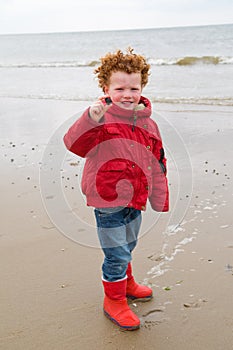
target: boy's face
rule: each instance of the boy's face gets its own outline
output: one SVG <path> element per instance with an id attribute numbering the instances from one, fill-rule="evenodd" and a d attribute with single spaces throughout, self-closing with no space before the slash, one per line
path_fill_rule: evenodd
<path id="1" fill-rule="evenodd" d="M 141 73 L 130 73 L 130 74 L 121 71 L 117 71 L 112 73 L 110 77 L 109 85 L 105 87 L 105 94 L 109 95 L 113 103 L 122 108 L 129 110 L 133 110 L 138 104 L 140 100 L 142 90 L 141 81 Z"/>

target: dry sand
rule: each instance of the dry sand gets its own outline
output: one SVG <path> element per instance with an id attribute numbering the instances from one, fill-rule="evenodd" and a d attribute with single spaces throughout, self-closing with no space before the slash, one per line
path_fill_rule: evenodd
<path id="1" fill-rule="evenodd" d="M 169 158 L 180 156 L 175 153 L 176 145 L 166 124 L 169 120 L 170 128 L 183 137 L 185 151 L 189 152 L 192 168 L 192 175 L 184 169 L 176 169 L 176 159 L 170 160 L 169 179 L 171 194 L 171 210 L 180 206 L 185 213 L 182 222 L 178 220 L 176 227 L 167 229 L 169 214 L 165 214 L 140 240 L 134 255 L 133 265 L 136 280 L 152 284 L 155 296 L 151 303 L 132 303 L 131 306 L 143 323 L 139 331 L 124 333 L 103 316 L 102 307 L 103 292 L 101 282 L 102 250 L 76 243 L 61 234 L 47 214 L 41 199 L 39 177 L 39 168 L 43 153 L 51 136 L 66 119 L 84 107 L 87 103 L 52 101 L 1 99 L 1 184 L 0 276 L 0 307 L 1 313 L 0 336 L 0 348 L 4 350 L 34 349 L 53 350 L 99 349 L 222 350 L 231 350 L 233 342 L 233 314 L 232 301 L 233 267 L 232 207 L 233 201 L 233 160 L 232 156 L 233 132 L 232 107 L 160 105 L 156 108 L 164 118 L 159 118 L 163 138 L 169 149 Z M 190 177 L 187 182 L 193 186 L 192 193 L 179 190 L 185 177 Z M 81 205 L 76 210 L 83 211 L 87 216 L 90 212 Z"/>

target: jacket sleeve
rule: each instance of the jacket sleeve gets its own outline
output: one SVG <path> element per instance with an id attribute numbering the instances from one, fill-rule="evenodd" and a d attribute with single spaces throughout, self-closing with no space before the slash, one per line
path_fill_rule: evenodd
<path id="1" fill-rule="evenodd" d="M 160 139 L 158 139 L 154 146 L 153 153 L 154 157 L 153 158 L 153 163 L 152 170 L 153 168 L 152 179 L 152 190 L 149 199 L 152 209 L 159 212 L 167 212 L 169 209 L 169 196 L 168 183 L 166 175 L 167 175 L 166 160 L 164 151 L 161 139 L 160 134 L 158 134 Z"/>
<path id="2" fill-rule="evenodd" d="M 73 153 L 81 157 L 87 157 L 91 156 L 93 152 L 91 152 L 100 142 L 102 131 L 102 124 L 94 121 L 89 117 L 89 107 L 83 114 L 69 129 L 63 138 L 66 148 Z"/>

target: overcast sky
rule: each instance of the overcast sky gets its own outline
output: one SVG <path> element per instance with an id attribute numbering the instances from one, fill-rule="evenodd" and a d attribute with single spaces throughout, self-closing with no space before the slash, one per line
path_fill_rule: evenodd
<path id="1" fill-rule="evenodd" d="M 176 26 L 199 25 L 233 23 L 233 0 L 146 0 L 87 0 L 0 0 L 0 34 L 13 33 L 63 32 L 72 31 L 106 30 L 125 29 L 168 27 Z"/>

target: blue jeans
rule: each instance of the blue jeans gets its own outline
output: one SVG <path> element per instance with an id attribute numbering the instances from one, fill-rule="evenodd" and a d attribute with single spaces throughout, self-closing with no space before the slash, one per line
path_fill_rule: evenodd
<path id="1" fill-rule="evenodd" d="M 103 266 L 102 264 L 103 279 L 107 281 L 112 282 L 125 278 L 128 264 L 132 259 L 131 254 L 137 243 L 139 230 L 141 223 L 141 211 L 133 208 L 121 207 L 114 208 L 95 208 L 95 214 L 97 225 L 97 231 L 101 246 L 105 256 Z"/>

